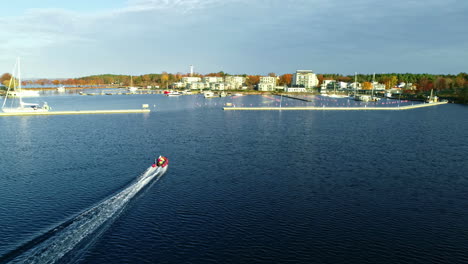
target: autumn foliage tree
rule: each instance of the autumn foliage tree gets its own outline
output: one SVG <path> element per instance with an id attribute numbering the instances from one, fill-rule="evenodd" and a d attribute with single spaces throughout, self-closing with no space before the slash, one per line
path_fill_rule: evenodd
<path id="1" fill-rule="evenodd" d="M 282 85 L 291 86 L 292 80 L 292 74 L 284 74 L 280 76 L 279 81 L 279 85 Z"/>
<path id="2" fill-rule="evenodd" d="M 387 76 L 382 79 L 382 80 L 386 87 L 386 89 L 390 89 L 394 87 L 398 83 L 398 79 L 397 76 L 393 75 L 391 76 Z"/>
<path id="3" fill-rule="evenodd" d="M 259 83 L 260 79 L 260 76 L 258 75 L 249 75 L 248 77 L 247 75 L 246 82 L 247 86 L 249 86 L 251 88 Z"/>
<path id="4" fill-rule="evenodd" d="M 0 84 L 2 84 L 6 87 L 7 87 L 9 82 L 11 78 L 11 74 L 7 73 L 3 73 L 5 74 L 1 75 L 0 80 Z"/>
<path id="5" fill-rule="evenodd" d="M 370 82 L 363 82 L 362 86 L 364 90 L 372 90 L 372 83 Z"/>

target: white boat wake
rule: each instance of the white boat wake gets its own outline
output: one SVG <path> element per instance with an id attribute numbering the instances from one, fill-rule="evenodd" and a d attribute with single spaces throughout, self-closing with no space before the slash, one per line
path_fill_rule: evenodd
<path id="1" fill-rule="evenodd" d="M 15 250 L 1 257 L 0 258 L 0 263 L 50 263 L 71 262 L 75 255 L 84 251 L 83 247 L 85 248 L 93 243 L 106 228 L 123 210 L 130 200 L 142 189 L 153 180 L 158 181 L 167 170 L 167 166 L 163 168 L 159 167 L 156 168 L 150 167 L 140 176 L 126 188 L 101 202 L 95 206 L 85 211 L 73 218 L 65 222 L 44 234 L 36 238 Z M 64 256 L 67 260 L 63 260 Z"/>

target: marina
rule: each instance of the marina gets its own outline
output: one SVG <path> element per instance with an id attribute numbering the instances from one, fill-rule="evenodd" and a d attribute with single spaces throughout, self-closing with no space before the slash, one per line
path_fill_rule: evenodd
<path id="1" fill-rule="evenodd" d="M 346 249 L 345 254 L 352 256 L 353 263 L 362 263 L 360 255 L 351 255 L 362 250 L 375 254 L 372 263 L 380 263 L 402 247 L 411 248 L 421 240 L 433 241 L 436 233 L 454 240 L 433 253 L 428 245 L 421 245 L 416 252 L 428 252 L 427 260 L 435 259 L 443 251 L 460 252 L 454 262 L 465 257 L 463 244 L 456 240 L 468 218 L 468 214 L 458 209 L 466 207 L 465 199 L 452 200 L 452 196 L 463 197 L 467 189 L 459 182 L 467 165 L 462 162 L 467 144 L 464 137 L 466 108 L 455 103 L 411 111 L 385 111 L 311 112 L 299 111 L 225 112 L 221 109 L 225 106 L 290 109 L 295 107 L 338 108 L 343 107 L 365 109 L 383 107 L 395 109 L 413 104 L 417 106 L 436 106 L 441 104 L 398 101 L 390 99 L 365 103 L 348 99 L 310 96 L 311 102 L 265 95 L 231 96 L 206 99 L 200 94 L 190 96 L 168 97 L 161 95 L 109 96 L 86 96 L 49 92 L 38 98 L 28 98 L 28 103 L 47 101 L 52 108 L 47 114 L 64 114 L 56 117 L 0 118 L 0 135 L 4 140 L 0 152 L 3 164 L 0 173 L 2 179 L 0 225 L 10 227 L 0 230 L 0 264 L 15 259 L 59 259 L 64 253 L 73 260 L 59 260 L 71 264 L 76 257 L 84 263 L 138 263 L 141 259 L 182 262 L 189 254 L 196 263 L 210 262 L 208 257 L 196 255 L 202 249 L 217 261 L 239 259 L 246 263 L 258 262 L 251 255 L 251 248 L 271 245 L 266 254 L 278 251 L 277 262 L 317 263 L 332 258 L 337 264 L 342 262 L 333 249 L 322 250 L 321 245 L 337 245 Z M 144 169 L 149 167 L 157 153 L 163 153 L 171 159 L 172 169 L 161 178 L 157 175 L 146 185 L 146 176 L 140 177 Z M 362 247 L 351 238 L 364 234 L 376 233 L 382 234 L 383 239 L 376 242 L 373 235 L 364 238 Z M 222 237 L 229 238 L 225 245 L 243 245 L 231 251 L 220 251 L 217 242 Z M 109 109 L 139 109 L 131 112 L 143 112 L 144 106 L 156 113 L 114 115 L 97 113 L 121 113 L 130 111 Z M 416 219 L 442 218 L 440 222 L 428 221 L 394 221 L 407 218 Z M 285 162 L 278 162 L 278 152 L 291 149 Z M 455 127 L 456 136 L 446 138 L 446 127 Z M 190 251 L 179 253 L 187 241 L 195 246 Z M 291 250 L 282 252 L 284 238 L 298 243 L 286 243 Z M 160 245 L 175 245 L 162 252 L 153 250 Z M 236 235 L 240 233 L 253 233 L 247 240 Z M 446 229 L 446 221 L 461 228 Z M 414 199 L 414 190 L 419 190 L 420 199 Z M 382 253 L 381 248 L 390 246 L 389 253 Z M 311 230 L 309 223 L 316 223 L 319 228 Z M 399 246 L 391 243 L 397 239 L 403 241 Z M 354 139 L 350 145 L 343 135 Z M 429 163 L 415 169 L 414 164 Z M 407 158 L 397 158 L 404 151 Z M 440 215 L 440 210 L 447 210 L 448 214 Z M 316 261 L 314 256 L 321 254 L 322 258 Z M 227 147 L 231 154 L 223 156 Z M 153 233 L 156 223 L 160 231 Z M 200 151 L 206 152 L 201 158 Z"/>

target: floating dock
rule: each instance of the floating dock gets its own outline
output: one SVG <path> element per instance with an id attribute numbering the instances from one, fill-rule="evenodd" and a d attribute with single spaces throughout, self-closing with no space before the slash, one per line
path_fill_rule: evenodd
<path id="1" fill-rule="evenodd" d="M 149 113 L 151 109 L 131 109 L 129 110 L 92 110 L 70 111 L 58 111 L 36 112 L 26 112 L 8 113 L 0 112 L 0 116 L 26 116 L 59 115 L 70 115 L 91 114 L 117 114 L 138 113 Z"/>
<path id="2" fill-rule="evenodd" d="M 261 111 L 270 110 L 282 111 L 297 110 L 303 111 L 307 110 L 328 111 L 356 111 L 379 110 L 388 110 L 392 111 L 405 110 L 427 107 L 440 105 L 447 104 L 447 102 L 438 102 L 436 103 L 428 103 L 396 107 L 325 107 L 327 106 L 319 107 L 224 107 L 223 110 L 257 110 Z"/>

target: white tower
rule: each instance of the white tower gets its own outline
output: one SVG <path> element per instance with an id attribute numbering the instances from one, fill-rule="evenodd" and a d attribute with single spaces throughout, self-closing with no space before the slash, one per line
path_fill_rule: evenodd
<path id="1" fill-rule="evenodd" d="M 194 76 L 193 75 L 193 65 L 190 65 L 190 77 Z"/>

